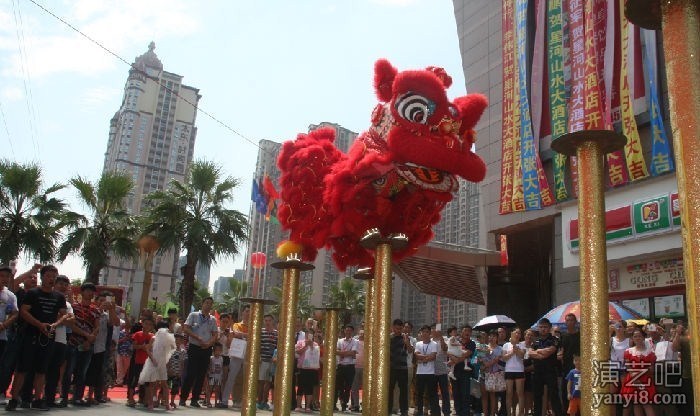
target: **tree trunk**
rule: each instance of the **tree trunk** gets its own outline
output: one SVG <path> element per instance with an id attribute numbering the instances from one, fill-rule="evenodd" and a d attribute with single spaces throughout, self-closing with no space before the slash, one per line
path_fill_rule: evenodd
<path id="1" fill-rule="evenodd" d="M 194 295 L 194 282 L 195 276 L 196 260 L 190 254 L 188 249 L 187 261 L 183 269 L 183 279 L 181 289 L 181 294 L 182 298 L 180 304 L 180 309 L 179 313 L 182 320 L 186 319 L 190 312 L 193 303 Z"/>
<path id="2" fill-rule="evenodd" d="M 86 283 L 88 282 L 97 285 L 99 285 L 99 276 L 102 269 L 102 265 L 91 265 L 88 269 L 85 281 Z"/>

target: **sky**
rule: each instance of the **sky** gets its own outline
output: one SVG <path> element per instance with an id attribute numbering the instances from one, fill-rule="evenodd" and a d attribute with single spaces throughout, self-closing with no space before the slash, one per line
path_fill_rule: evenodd
<path id="1" fill-rule="evenodd" d="M 377 102 L 372 86 L 374 61 L 387 57 L 399 70 L 437 66 L 445 68 L 455 81 L 448 93 L 452 98 L 466 94 L 453 6 L 448 0 L 300 0 L 296 1 L 76 0 L 0 0 L 0 146 L 2 158 L 19 162 L 36 162 L 42 165 L 44 184 L 64 183 L 78 175 L 96 182 L 101 174 L 108 135 L 109 122 L 121 103 L 129 68 L 119 57 L 131 63 L 154 41 L 165 70 L 184 76 L 183 83 L 201 90 L 194 159 L 206 159 L 221 165 L 225 174 L 241 181 L 229 206 L 248 215 L 259 140 L 286 141 L 307 130 L 309 125 L 327 121 L 360 133 L 369 127 L 371 112 Z M 211 268 L 211 285 L 218 276 L 231 276 L 235 268 L 243 268 L 245 246 L 239 255 L 220 259 Z M 57 266 L 72 279 L 85 277 L 81 260 L 73 256 Z M 85 212 L 70 187 L 60 193 L 74 211 Z M 35 4 L 41 5 L 118 56 L 91 42 Z M 22 257 L 19 268 L 24 272 L 34 260 Z M 203 110 L 222 122 L 226 127 L 204 114 Z"/>

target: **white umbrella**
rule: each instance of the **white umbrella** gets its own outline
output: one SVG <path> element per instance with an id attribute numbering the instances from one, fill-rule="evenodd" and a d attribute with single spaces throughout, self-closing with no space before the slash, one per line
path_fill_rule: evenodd
<path id="1" fill-rule="evenodd" d="M 516 325 L 516 322 L 509 317 L 505 315 L 493 315 L 482 318 L 476 325 L 474 325 L 473 329 L 482 331 L 486 331 L 500 327 L 512 327 Z"/>

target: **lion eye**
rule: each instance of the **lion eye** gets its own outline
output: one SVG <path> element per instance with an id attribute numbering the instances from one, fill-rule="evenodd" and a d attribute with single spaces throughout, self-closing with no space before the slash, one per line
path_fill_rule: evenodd
<path id="1" fill-rule="evenodd" d="M 457 119 L 459 115 L 459 113 L 457 109 L 454 105 L 450 105 L 449 108 L 450 115 L 451 115 L 453 119 Z"/>
<path id="2" fill-rule="evenodd" d="M 398 114 L 403 118 L 411 122 L 422 124 L 426 124 L 435 107 L 434 103 L 428 99 L 420 95 L 409 92 L 398 98 L 395 105 Z"/>

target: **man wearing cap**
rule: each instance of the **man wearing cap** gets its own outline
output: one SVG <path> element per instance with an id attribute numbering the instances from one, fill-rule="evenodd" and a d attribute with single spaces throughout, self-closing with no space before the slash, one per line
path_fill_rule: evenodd
<path id="1" fill-rule="evenodd" d="M 35 371 L 34 383 L 35 399 L 31 406 L 38 410 L 48 410 L 48 406 L 43 399 L 45 378 L 49 363 L 50 354 L 53 347 L 55 324 L 61 315 L 65 314 L 65 297 L 53 290 L 55 279 L 58 274 L 56 267 L 52 265 L 42 266 L 40 271 L 41 279 L 41 286 L 28 291 L 20 310 L 21 318 L 27 323 L 23 335 L 17 368 L 12 388 L 12 399 L 7 402 L 6 411 L 14 411 L 18 404 L 19 393 L 24 383 L 25 374 L 29 371 Z"/>

